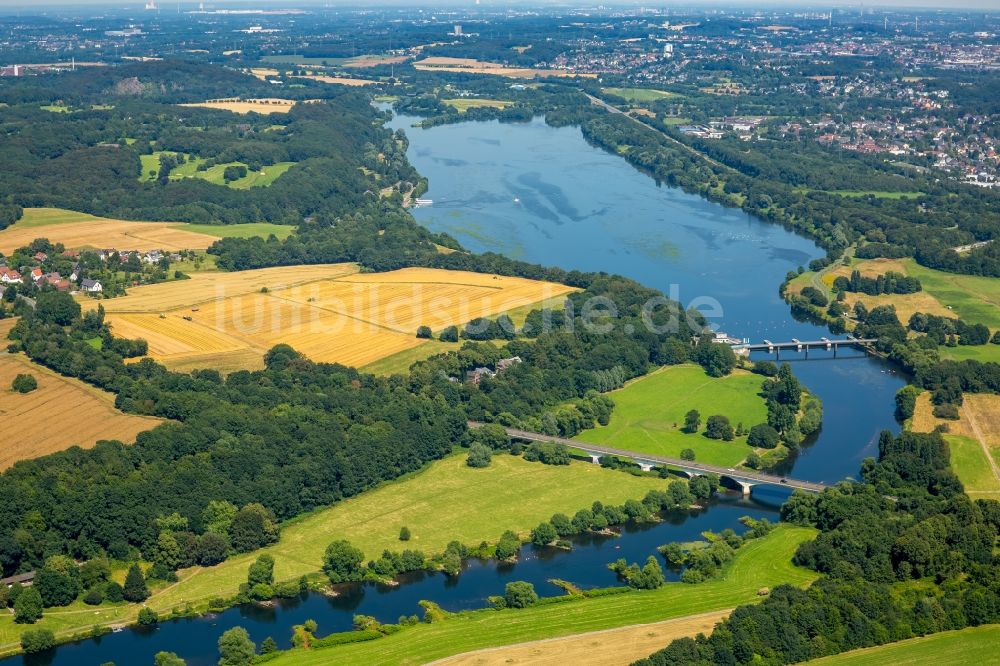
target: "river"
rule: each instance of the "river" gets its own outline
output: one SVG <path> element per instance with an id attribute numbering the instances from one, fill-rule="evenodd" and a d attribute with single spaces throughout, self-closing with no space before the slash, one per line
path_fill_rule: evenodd
<path id="1" fill-rule="evenodd" d="M 492 122 L 441 126 L 429 130 L 411 129 L 414 118 L 396 117 L 391 126 L 406 128 L 410 141 L 409 159 L 430 182 L 432 205 L 413 210 L 418 221 L 433 230 L 448 232 L 470 250 L 502 252 L 518 259 L 571 269 L 618 273 L 658 289 L 687 305 L 714 307 L 709 320 L 733 336 L 757 340 L 818 339 L 826 329 L 793 320 L 776 290 L 786 273 L 824 254 L 814 243 L 783 229 L 675 189 L 660 186 L 618 157 L 588 144 L 576 128 L 550 128 L 541 120 L 515 125 Z M 529 580 L 543 596 L 560 593 L 548 580 L 556 577 L 587 587 L 617 584 L 606 564 L 621 557 L 641 562 L 662 543 L 695 539 L 704 530 L 740 529 L 740 515 L 775 518 L 782 490 L 759 487 L 751 501 L 725 496 L 704 511 L 673 513 L 663 523 L 627 527 L 619 538 L 578 540 L 571 552 L 525 548 L 515 566 L 470 560 L 459 578 L 421 572 L 403 577 L 401 586 L 348 586 L 334 599 L 314 593 L 267 608 L 249 606 L 230 609 L 216 616 L 163 622 L 155 628 L 136 628 L 10 660 L 32 666 L 151 664 L 156 651 L 175 651 L 193 666 L 207 666 L 217 661 L 216 641 L 224 630 L 243 625 L 258 644 L 269 635 L 288 648 L 292 626 L 314 618 L 321 634 L 350 629 L 353 614 L 372 615 L 386 623 L 421 611 L 416 602 L 429 598 L 449 611 L 483 607 L 489 595 L 502 593 L 506 581 Z M 824 427 L 790 464 L 794 477 L 830 483 L 856 475 L 864 457 L 875 455 L 878 431 L 897 428 L 892 415 L 892 394 L 905 383 L 886 363 L 862 355 L 834 360 L 812 351 L 810 361 L 793 361 L 795 374 L 824 402 Z"/>

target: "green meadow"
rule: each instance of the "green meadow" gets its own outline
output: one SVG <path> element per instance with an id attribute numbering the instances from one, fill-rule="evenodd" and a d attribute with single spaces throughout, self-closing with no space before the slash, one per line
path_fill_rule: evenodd
<path id="1" fill-rule="evenodd" d="M 697 461 L 724 466 L 737 466 L 751 452 L 744 435 L 729 442 L 707 438 L 702 434 L 707 417 L 714 415 L 726 415 L 734 427 L 742 422 L 747 430 L 752 426 L 766 421 L 767 414 L 765 400 L 759 395 L 764 378 L 745 371 L 737 371 L 726 377 L 714 378 L 707 376 L 701 367 L 690 364 L 665 367 L 629 383 L 623 388 L 608 394 L 615 402 L 610 423 L 581 433 L 575 438 L 581 441 L 634 451 L 678 458 L 682 449 L 690 448 L 695 451 Z M 693 408 L 700 412 L 702 424 L 699 433 L 688 434 L 681 431 L 686 413 Z"/>
<path id="2" fill-rule="evenodd" d="M 262 552 L 275 557 L 275 580 L 285 581 L 320 572 L 324 550 L 335 539 L 347 539 L 373 559 L 384 550 L 420 549 L 427 555 L 442 553 L 449 542 L 456 539 L 471 545 L 498 540 L 505 530 L 512 530 L 526 537 L 532 528 L 556 512 L 572 514 L 597 500 L 620 505 L 629 499 L 642 499 L 649 490 L 666 488 L 668 481 L 651 476 L 636 476 L 577 461 L 568 466 L 550 466 L 499 453 L 487 469 L 468 468 L 464 452 L 433 463 L 422 470 L 284 524 L 279 542 L 265 549 L 233 557 L 214 567 L 196 567 L 181 571 L 178 583 L 155 589 L 146 604 L 161 614 L 188 606 L 204 609 L 211 598 L 233 596 L 246 578 L 248 567 Z M 66 608 L 48 609 L 38 625 L 65 637 L 97 625 L 134 622 L 140 606 L 130 604 L 88 606 L 78 600 Z M 12 613 L 0 615 L 0 654 L 14 650 L 25 626 L 14 624 Z M 412 539 L 404 543 L 397 538 L 402 525 L 410 528 Z"/>
<path id="3" fill-rule="evenodd" d="M 221 238 L 246 238 L 257 237 L 266 238 L 272 234 L 280 239 L 285 239 L 294 233 L 296 228 L 292 226 L 261 222 L 257 223 L 223 225 L 201 224 L 184 224 L 182 228 L 188 231 L 207 234 Z"/>
<path id="4" fill-rule="evenodd" d="M 200 171 L 198 167 L 208 161 L 203 158 L 187 155 L 185 163 L 171 170 L 170 180 L 179 180 L 183 178 L 199 178 L 214 184 L 227 186 L 234 189 L 248 189 L 252 187 L 265 187 L 270 185 L 293 166 L 296 162 L 281 162 L 264 167 L 259 171 L 249 171 L 245 177 L 226 183 L 224 176 L 225 169 L 230 166 L 247 166 L 241 162 L 233 162 L 215 165 Z M 158 151 L 147 155 L 140 155 L 141 169 L 139 177 L 140 182 L 150 182 L 156 179 L 155 172 L 159 172 L 159 157 L 164 154 L 174 154 L 167 151 Z"/>
<path id="5" fill-rule="evenodd" d="M 858 650 L 807 662 L 811 666 L 964 666 L 994 663 L 997 656 L 997 648 L 1000 643 L 1000 625 L 985 625 L 978 627 L 937 633 L 927 636 L 875 647 Z"/>
<path id="6" fill-rule="evenodd" d="M 955 274 L 924 267 L 918 264 L 912 259 L 904 259 L 903 263 L 908 274 L 919 279 L 924 289 L 940 301 L 944 306 L 949 307 L 963 320 L 970 323 L 983 323 L 992 330 L 1000 329 L 1000 279 L 995 278 Z"/>
<path id="7" fill-rule="evenodd" d="M 966 493 L 974 499 L 982 498 L 987 499 L 1000 499 L 1000 483 L 994 475 L 988 459 L 979 442 L 971 438 L 957 435 L 944 435 L 950 446 L 952 468 L 958 476 L 965 488 Z"/>
<path id="8" fill-rule="evenodd" d="M 276 665 L 315 666 L 330 664 L 349 666 L 423 664 L 448 656 L 486 648 L 665 620 L 734 607 L 759 600 L 758 590 L 784 583 L 805 586 L 815 580 L 816 573 L 793 566 L 790 561 L 798 546 L 816 535 L 814 530 L 783 524 L 766 537 L 748 543 L 740 549 L 719 578 L 698 584 L 668 583 L 659 589 L 650 591 L 632 591 L 603 597 L 585 598 L 515 610 L 483 610 L 450 615 L 433 623 L 417 625 L 377 640 L 312 650 L 291 650 L 271 662 Z"/>
<path id="9" fill-rule="evenodd" d="M 674 96 L 674 93 L 659 90 L 642 88 L 630 88 L 611 87 L 602 89 L 604 93 L 623 98 L 630 102 L 649 102 Z"/>

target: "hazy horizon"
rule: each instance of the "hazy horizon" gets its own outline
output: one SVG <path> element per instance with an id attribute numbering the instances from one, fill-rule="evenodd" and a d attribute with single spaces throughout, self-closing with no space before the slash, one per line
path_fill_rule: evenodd
<path id="1" fill-rule="evenodd" d="M 945 0 L 879 0 L 875 2 L 825 2 L 818 0 L 755 2 L 751 0 L 682 0 L 678 3 L 656 2 L 643 2 L 639 0 L 596 0 L 590 1 L 558 0 L 480 0 L 479 8 L 526 7 L 551 7 L 643 6 L 648 8 L 682 10 L 703 7 L 724 8 L 728 7 L 739 8 L 754 7 L 767 10 L 805 8 L 857 9 L 860 5 L 868 9 L 969 10 L 1000 11 L 1000 0 L 959 0 L 950 3 Z M 419 8 L 454 7 L 476 7 L 475 0 L 438 0 L 431 2 L 420 0 L 378 0 L 372 3 L 361 0 L 332 2 L 325 0 L 208 0 L 204 5 L 217 8 L 307 8 L 328 5 L 343 9 L 370 7 L 409 7 Z M 0 8 L 27 12 L 49 10 L 61 7 L 92 7 L 127 9 L 142 8 L 146 0 L 44 0 L 40 2 L 27 2 L 23 0 L 0 0 Z M 196 7 L 199 0 L 156 0 L 162 9 L 181 7 Z"/>

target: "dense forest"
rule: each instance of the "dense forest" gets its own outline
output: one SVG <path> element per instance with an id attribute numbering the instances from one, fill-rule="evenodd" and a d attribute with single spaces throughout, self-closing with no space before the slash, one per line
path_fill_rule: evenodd
<path id="1" fill-rule="evenodd" d="M 197 535 L 209 502 L 225 501 L 239 507 L 257 501 L 279 521 L 336 501 L 417 468 L 466 441 L 466 421 L 471 418 L 517 424 L 569 436 L 590 426 L 609 408 L 596 394 L 610 370 L 622 381 L 660 364 L 696 360 L 715 372 L 728 372 L 736 362 L 731 350 L 706 342 L 692 350 L 690 341 L 704 323 L 694 312 L 687 316 L 663 298 L 661 307 L 644 311 L 642 306 L 659 294 L 622 277 L 567 272 L 524 264 L 495 255 L 476 256 L 458 252 L 434 257 L 433 265 L 557 279 L 584 289 L 570 297 L 565 312 L 529 314 L 527 330 L 504 350 L 489 342 L 468 342 L 461 350 L 425 361 L 408 377 L 378 379 L 341 366 L 309 363 L 286 345 L 270 350 L 264 371 L 233 373 L 224 378 L 211 369 L 187 374 L 172 373 L 149 359 L 125 364 L 124 356 L 140 356 L 142 350 L 124 343 L 97 350 L 86 340 L 109 335 L 100 309 L 81 316 L 80 307 L 67 294 L 49 293 L 33 309 L 21 308 L 22 319 L 11 333 L 13 351 L 23 351 L 36 362 L 115 393 L 117 406 L 127 412 L 159 416 L 173 421 L 141 435 L 133 447 L 107 441 L 90 450 L 75 449 L 16 465 L 0 476 L 0 565 L 5 573 L 33 568 L 54 554 L 86 559 L 108 554 L 119 557 L 153 548 L 160 531 L 158 520 L 177 512 Z M 463 381 L 465 370 L 490 365 L 513 353 L 525 361 L 477 384 Z M 597 319 L 611 328 L 606 334 L 592 331 L 594 319 L 581 304 L 598 295 L 611 304 Z M 365 244 L 383 235 L 347 237 L 362 258 Z M 653 333 L 642 322 L 645 315 L 669 332 Z"/>
<path id="2" fill-rule="evenodd" d="M 0 188 L 5 194 L 0 206 L 0 227 L 16 219 L 17 206 L 54 206 L 115 218 L 212 223 L 271 222 L 297 224 L 305 218 L 333 219 L 377 203 L 379 189 L 401 185 L 411 189 L 419 178 L 405 158 L 406 138 L 402 132 L 395 134 L 381 126 L 380 116 L 364 94 L 342 89 L 310 90 L 310 99 L 321 97 L 322 103 L 299 104 L 283 115 L 238 114 L 176 104 L 226 97 L 261 97 L 275 94 L 255 78 L 218 67 L 179 62 L 155 62 L 67 74 L 0 80 L 0 102 L 7 104 L 0 121 Z M 193 177 L 171 180 L 161 167 L 158 177 L 144 182 L 140 158 L 158 151 L 200 159 L 204 165 L 242 163 L 255 170 L 281 162 L 293 162 L 294 166 L 269 186 L 238 190 Z M 66 113 L 40 111 L 40 106 L 59 103 Z"/>
<path id="3" fill-rule="evenodd" d="M 816 496 L 797 493 L 782 507 L 782 520 L 819 528 L 819 537 L 800 546 L 794 561 L 824 575 L 806 591 L 785 585 L 775 589 L 762 604 L 739 607 L 708 636 L 679 639 L 637 664 L 643 666 L 773 663 L 787 664 L 943 631 L 1000 621 L 1000 569 L 993 552 L 1000 524 L 1000 501 L 968 498 L 949 467 L 949 447 L 939 433 L 893 435 L 884 431 L 879 442 L 879 460 L 868 459 L 863 466 L 863 484 L 843 484 Z"/>

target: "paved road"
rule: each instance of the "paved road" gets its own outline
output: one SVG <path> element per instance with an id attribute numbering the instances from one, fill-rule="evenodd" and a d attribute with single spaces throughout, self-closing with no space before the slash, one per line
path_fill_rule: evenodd
<path id="1" fill-rule="evenodd" d="M 807 481 L 758 472 L 729 468 L 662 456 L 645 454 L 553 436 L 510 428 L 505 428 L 508 435 L 513 438 L 531 441 L 561 443 L 569 447 L 594 455 L 612 455 L 654 465 L 666 465 L 688 471 L 710 473 L 753 484 L 764 484 L 781 486 L 813 492 L 819 492 L 828 487 L 827 484 Z M 481 426 L 479 422 L 469 422 L 469 426 L 473 428 Z"/>

